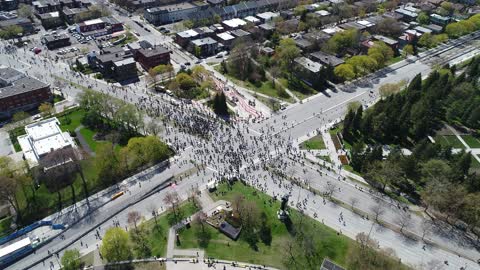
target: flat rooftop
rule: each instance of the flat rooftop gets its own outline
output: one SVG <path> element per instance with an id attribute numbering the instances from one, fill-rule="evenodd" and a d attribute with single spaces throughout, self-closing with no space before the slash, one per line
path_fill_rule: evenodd
<path id="1" fill-rule="evenodd" d="M 18 141 L 21 147 L 27 161 L 31 167 L 38 165 L 39 159 L 44 155 L 54 150 L 61 149 L 70 146 L 75 147 L 75 144 L 68 132 L 62 132 L 60 128 L 60 121 L 55 117 L 47 119 L 25 126 L 26 134 L 18 137 Z"/>

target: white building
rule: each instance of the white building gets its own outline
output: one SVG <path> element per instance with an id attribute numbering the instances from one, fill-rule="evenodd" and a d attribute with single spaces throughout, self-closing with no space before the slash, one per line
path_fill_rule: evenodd
<path id="1" fill-rule="evenodd" d="M 31 168 L 39 164 L 40 159 L 52 151 L 69 147 L 76 148 L 75 142 L 68 132 L 62 132 L 60 128 L 60 123 L 58 119 L 54 117 L 30 124 L 25 127 L 26 134 L 18 137 L 18 141 L 22 149 L 24 156 Z"/>

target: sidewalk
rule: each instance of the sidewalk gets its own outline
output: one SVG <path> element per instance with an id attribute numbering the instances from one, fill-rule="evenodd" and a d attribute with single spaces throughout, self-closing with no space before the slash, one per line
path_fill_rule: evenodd
<path id="1" fill-rule="evenodd" d="M 192 221 L 199 212 L 198 212 L 173 226 L 169 230 L 167 248 L 167 252 L 166 256 L 169 258 L 180 257 L 189 257 L 196 258 L 202 260 L 205 256 L 205 252 L 200 249 L 178 249 L 175 247 L 176 235 L 176 231 L 186 226 L 186 224 Z M 214 202 L 208 194 L 208 191 L 204 190 L 198 198 L 202 206 L 202 210 L 209 216 L 221 205 L 224 209 L 229 209 L 229 203 L 223 200 L 221 200 Z"/>

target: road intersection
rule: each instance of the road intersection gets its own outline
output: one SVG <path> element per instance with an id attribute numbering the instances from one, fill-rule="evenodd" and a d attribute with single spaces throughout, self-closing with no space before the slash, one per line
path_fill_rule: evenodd
<path id="1" fill-rule="evenodd" d="M 177 123 L 177 127 L 164 128 L 161 136 L 175 147 L 178 155 L 171 163 L 169 168 L 152 173 L 125 186 L 128 192 L 125 196 L 101 206 L 73 225 L 63 233 L 66 241 L 57 237 L 30 255 L 6 269 L 43 269 L 52 262 L 55 269 L 59 269 L 58 260 L 53 254 L 58 253 L 60 258 L 64 249 L 76 247 L 84 254 L 96 248 L 100 241 L 95 235 L 96 230 L 101 234 L 117 220 L 124 227 L 127 223 L 127 213 L 133 209 L 140 211 L 143 216 L 150 218 L 152 205 L 160 212 L 167 210 L 159 204 L 171 187 L 160 189 L 156 192 L 150 192 L 172 176 L 178 179 L 175 189 L 184 200 L 193 188 L 205 189 L 208 181 L 227 175 L 237 175 L 253 186 L 272 196 L 291 194 L 293 207 L 303 210 L 308 215 L 352 238 L 361 232 L 367 232 L 374 226 L 373 237 L 384 247 L 392 248 L 403 262 L 417 267 L 439 258 L 449 262 L 445 269 L 457 269 L 467 266 L 469 270 L 479 266 L 475 262 L 480 256 L 479 252 L 467 243 L 438 233 L 429 236 L 430 245 L 404 237 L 393 228 L 377 226 L 370 220 L 328 201 L 324 203 L 321 196 L 300 185 L 292 185 L 291 179 L 279 177 L 270 170 L 276 163 L 280 172 L 294 171 L 294 176 L 309 183 L 312 189 L 323 191 L 327 182 L 334 183 L 340 190 L 334 197 L 347 203 L 352 196 L 362 202 L 356 207 L 369 214 L 371 205 L 378 202 L 378 197 L 356 187 L 354 183 L 320 167 L 307 166 L 295 145 L 296 139 L 309 133 L 326 128 L 343 116 L 349 101 L 360 101 L 365 105 L 372 105 L 378 98 L 378 87 L 385 83 L 397 82 L 403 79 L 411 80 L 418 73 L 427 74 L 433 69 L 429 64 L 414 59 L 396 64 L 400 67 L 373 79 L 369 85 L 353 86 L 355 91 L 330 92 L 329 97 L 322 93 L 301 103 L 293 105 L 280 114 L 274 114 L 269 118 L 256 123 L 239 122 L 228 126 L 214 119 L 211 113 L 206 112 L 203 108 L 185 104 L 173 105 L 166 98 L 154 96 L 147 92 L 143 83 L 118 87 L 70 72 L 66 64 L 36 58 L 31 52 L 21 50 L 14 56 L 4 54 L 0 55 L 1 62 L 19 66 L 23 62 L 28 73 L 50 83 L 60 79 L 75 84 L 62 90 L 72 97 L 79 93 L 78 85 L 107 93 L 142 107 L 149 107 L 154 103 L 170 122 Z M 208 131 L 208 139 L 200 138 L 192 134 L 181 132 L 178 126 L 191 124 L 191 114 L 198 114 L 215 122 Z M 384 221 L 395 226 L 396 220 L 401 212 L 394 203 L 386 203 L 387 210 Z M 449 54 L 452 58 L 447 61 L 461 61 L 463 49 L 453 45 L 450 49 L 438 55 Z M 418 236 L 422 217 L 412 213 L 414 224 L 409 229 Z M 343 213 L 345 223 L 338 223 L 339 213 Z M 194 170 L 193 174 L 185 176 L 180 180 L 178 176 Z M 264 164 L 271 168 L 263 170 Z M 108 199 L 108 195 L 104 194 L 102 199 Z"/>

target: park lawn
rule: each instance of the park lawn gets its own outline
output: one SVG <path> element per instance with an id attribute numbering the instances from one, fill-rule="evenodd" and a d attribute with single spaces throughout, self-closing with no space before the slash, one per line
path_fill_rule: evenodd
<path id="1" fill-rule="evenodd" d="M 152 252 L 152 256 L 162 257 L 166 256 L 167 245 L 168 239 L 168 231 L 170 227 L 176 223 L 175 218 L 172 212 L 169 210 L 164 212 L 157 217 L 157 223 L 153 218 L 147 221 L 145 221 L 143 225 L 149 230 L 149 244 Z M 199 211 L 199 209 L 194 203 L 190 201 L 186 201 L 180 205 L 179 210 L 179 220 L 183 219 L 190 216 Z"/>
<path id="2" fill-rule="evenodd" d="M 84 115 L 85 115 L 85 111 L 82 109 L 78 109 L 70 112 L 64 115 L 58 117 L 59 120 L 61 124 L 60 127 L 62 131 L 69 131 L 73 132 L 75 129 L 81 125 L 81 121 Z M 67 118 L 70 119 L 70 123 L 67 123 Z"/>
<path id="3" fill-rule="evenodd" d="M 27 211 L 22 221 L 23 224 L 28 224 L 51 214 L 59 210 L 58 193 L 49 191 L 45 185 L 46 184 L 41 184 L 35 193 L 35 204 L 39 207 L 34 211 L 27 212 L 29 208 L 26 197 L 33 198 L 33 194 L 31 189 L 27 189 L 23 190 L 19 188 L 17 192 L 17 197 L 19 202 L 20 208 L 23 212 Z M 83 200 L 85 197 L 83 185 L 80 175 L 77 176 L 72 185 L 75 193 L 75 201 L 74 199 L 71 186 L 67 186 L 60 190 L 62 209 L 76 202 Z M 103 187 L 98 182 L 98 171 L 93 160 L 86 159 L 81 161 L 84 176 L 87 184 L 87 189 L 90 195 L 100 191 Z"/>
<path id="4" fill-rule="evenodd" d="M 480 148 L 480 140 L 476 137 L 472 135 L 463 135 L 462 138 L 466 143 L 469 147 L 474 148 Z"/>
<path id="5" fill-rule="evenodd" d="M 258 244 L 258 251 L 252 250 L 241 237 L 235 242 L 214 229 L 210 228 L 212 232 L 212 238 L 206 250 L 207 255 L 211 257 L 236 261 L 240 261 L 272 266 L 281 269 L 285 269 L 282 258 L 286 257 L 285 245 L 292 237 L 284 223 L 280 222 L 277 217 L 277 211 L 280 207 L 280 202 L 275 200 L 272 204 L 268 203 L 271 197 L 237 181 L 231 187 L 223 182 L 211 196 L 213 200 L 218 200 L 223 199 L 231 202 L 237 194 L 243 195 L 246 201 L 252 201 L 256 203 L 258 208 L 267 215 L 268 223 L 271 227 L 272 237 L 272 242 L 270 246 L 266 246 L 260 242 Z M 289 211 L 293 227 L 302 220 L 305 227 L 310 229 L 317 247 L 317 251 L 320 258 L 328 258 L 340 265 L 346 266 L 346 269 L 359 269 L 356 264 L 356 260 L 361 256 L 359 247 L 356 242 L 341 234 L 313 219 L 301 215 L 297 210 L 290 208 Z M 404 265 L 398 264 L 398 260 L 385 256 L 380 253 L 376 253 L 379 265 L 372 265 L 371 270 L 384 270 L 386 266 L 389 269 L 409 269 Z M 184 246 L 195 247 L 194 243 L 195 239 L 185 237 L 193 235 L 191 233 L 179 236 L 183 239 Z M 306 258 L 296 258 L 300 261 Z M 369 252 L 376 252 L 372 250 Z"/>
<path id="6" fill-rule="evenodd" d="M 257 205 L 260 211 L 264 212 L 267 216 L 268 222 L 271 226 L 272 236 L 273 240 L 269 247 L 259 241 L 258 246 L 258 251 L 252 250 L 242 236 L 236 241 L 232 241 L 209 225 L 205 226 L 211 232 L 212 238 L 209 244 L 206 248 L 207 255 L 214 258 L 268 265 L 276 268 L 285 269 L 281 257 L 285 250 L 285 244 L 291 237 L 284 223 L 280 222 L 277 218 L 277 211 L 280 207 L 280 203 L 277 200 L 270 205 L 269 201 L 271 197 L 239 182 L 236 182 L 230 191 L 228 184 L 220 184 L 216 192 L 211 194 L 212 200 L 226 200 L 231 202 L 237 194 L 241 194 L 245 197 L 245 201 L 254 201 Z M 348 248 L 350 241 L 347 237 L 341 235 L 337 235 L 334 230 L 312 219 L 308 218 L 305 222 L 310 226 L 314 227 L 314 233 L 316 242 L 319 246 L 319 252 L 322 257 L 329 257 L 341 265 L 345 265 Z M 188 248 L 199 247 L 194 232 L 197 225 L 193 225 L 191 229 L 185 229 L 180 232 L 181 248 Z M 296 210 L 290 209 L 291 218 L 294 225 L 300 219 L 300 215 Z"/>
<path id="7" fill-rule="evenodd" d="M 300 148 L 302 149 L 313 150 L 326 149 L 326 147 L 322 137 L 322 135 L 317 135 L 313 137 L 302 143 L 301 142 Z"/>
<path id="8" fill-rule="evenodd" d="M 461 149 L 465 148 L 465 147 L 459 139 L 454 135 L 438 135 L 434 137 L 435 142 L 436 142 L 444 146 L 450 145 L 453 148 L 461 148 Z"/>

